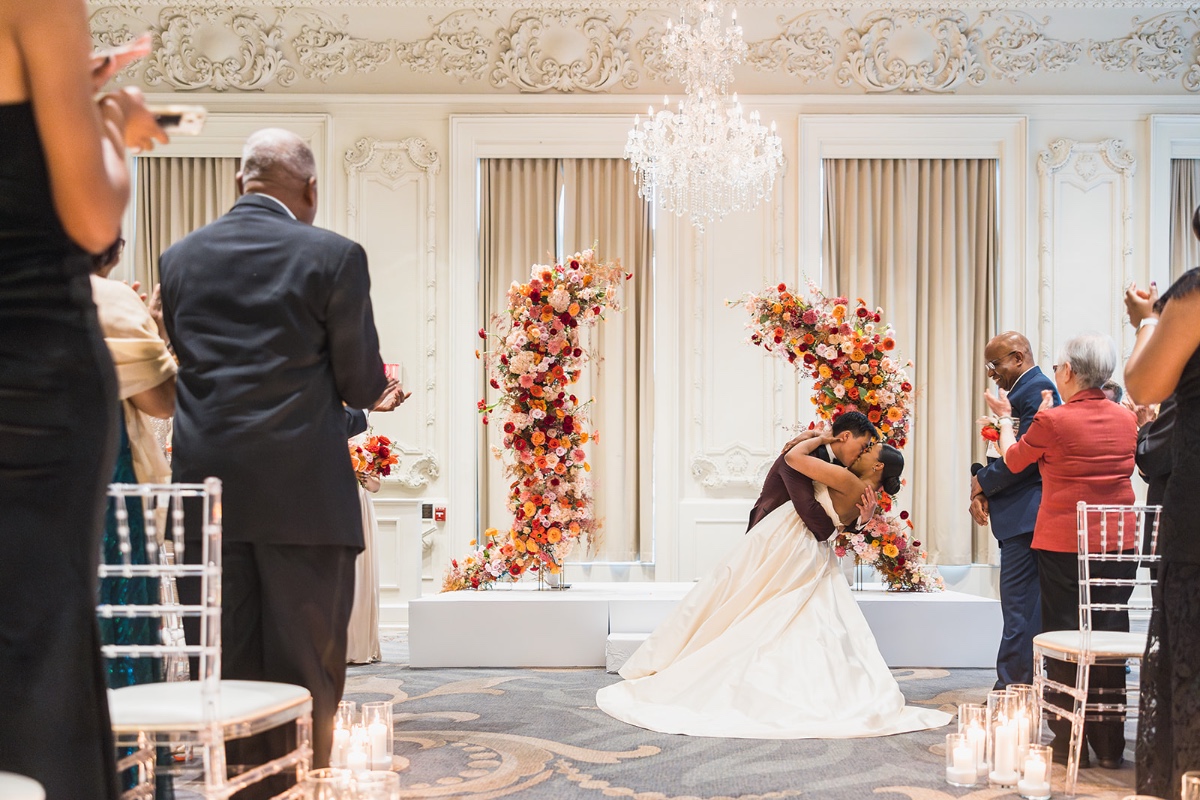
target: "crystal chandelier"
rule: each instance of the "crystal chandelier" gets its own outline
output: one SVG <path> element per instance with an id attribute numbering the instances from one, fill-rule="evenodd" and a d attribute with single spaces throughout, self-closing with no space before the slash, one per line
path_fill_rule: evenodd
<path id="1" fill-rule="evenodd" d="M 746 117 L 736 95 L 728 95 L 733 65 L 744 61 L 747 49 L 733 11 L 731 28 L 723 29 L 717 2 L 687 3 L 680 24 L 669 23 L 663 39 L 663 57 L 673 73 L 681 78 L 686 92 L 673 111 L 668 106 L 656 112 L 652 106 L 647 119 L 636 118 L 626 144 L 625 155 L 635 171 L 641 197 L 650 200 L 656 193 L 664 209 L 687 217 L 699 228 L 734 211 L 752 209 L 771 192 L 782 157 L 782 146 L 772 124 L 769 130 L 761 124 L 757 111 Z"/>

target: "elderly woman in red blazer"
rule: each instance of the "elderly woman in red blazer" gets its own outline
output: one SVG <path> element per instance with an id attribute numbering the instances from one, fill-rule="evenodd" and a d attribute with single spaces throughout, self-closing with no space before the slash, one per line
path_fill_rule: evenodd
<path id="1" fill-rule="evenodd" d="M 1017 443 L 1006 398 L 986 398 L 993 412 L 1001 415 L 999 447 L 1010 470 L 1016 473 L 1037 462 L 1042 476 L 1043 492 L 1032 544 L 1038 556 L 1043 631 L 1078 630 L 1077 503 L 1132 504 L 1135 500 L 1131 483 L 1137 440 L 1136 416 L 1130 410 L 1108 400 L 1101 388 L 1117 367 L 1117 350 L 1110 336 L 1086 333 L 1067 341 L 1053 373 L 1063 404 L 1055 408 L 1044 402 L 1025 435 Z M 1085 724 L 1085 735 L 1102 768 L 1120 768 L 1125 745 L 1122 718 L 1098 716 Z M 1122 667 L 1093 668 L 1090 683 L 1093 688 L 1125 690 L 1125 675 Z M 1127 612 L 1092 613 L 1094 629 L 1127 631 L 1130 627 Z M 1056 761 L 1066 761 L 1070 729 L 1068 721 L 1054 718 L 1049 721 L 1056 738 L 1052 744 Z M 1137 562 L 1094 563 L 1092 573 L 1104 577 L 1134 578 Z M 1098 602 L 1126 602 L 1133 587 L 1107 587 L 1092 594 Z M 1075 669 L 1070 665 L 1051 660 L 1047 665 L 1047 676 L 1062 683 L 1073 683 Z M 1080 766 L 1090 765 L 1085 747 Z M 1098 535 L 1092 545 L 1098 547 Z"/>

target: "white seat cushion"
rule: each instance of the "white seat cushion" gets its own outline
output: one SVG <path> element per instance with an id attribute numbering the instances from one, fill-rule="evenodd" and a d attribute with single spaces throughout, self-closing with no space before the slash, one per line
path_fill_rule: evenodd
<path id="1" fill-rule="evenodd" d="M 117 732 L 160 732 L 198 730 L 205 726 L 201 695 L 201 684 L 197 680 L 136 685 L 109 691 L 109 705 L 113 729 Z M 306 688 L 289 684 L 255 681 L 221 680 L 218 707 L 219 722 L 224 727 L 294 710 L 297 714 L 311 707 L 311 695 Z"/>
<path id="2" fill-rule="evenodd" d="M 1140 658 L 1145 652 L 1147 634 L 1134 632 L 1102 631 L 1091 631 L 1088 647 L 1089 652 L 1105 658 Z M 1053 631 L 1037 635 L 1033 642 L 1036 647 L 1077 655 L 1083 651 L 1084 641 L 1082 631 Z"/>
<path id="3" fill-rule="evenodd" d="M 0 798 L 7 800 L 45 800 L 45 792 L 41 784 L 32 778 L 7 772 L 0 772 Z"/>

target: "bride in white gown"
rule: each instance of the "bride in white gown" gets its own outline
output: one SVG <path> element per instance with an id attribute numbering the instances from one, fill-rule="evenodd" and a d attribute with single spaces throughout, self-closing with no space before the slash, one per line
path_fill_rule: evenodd
<path id="1" fill-rule="evenodd" d="M 871 737 L 946 726 L 952 716 L 938 710 L 907 707 L 828 543 L 816 541 L 788 501 L 760 520 L 724 562 L 701 580 L 618 672 L 625 680 L 598 691 L 597 704 L 607 714 L 633 725 L 665 733 L 721 737 L 779 739 Z M 856 503 L 867 487 L 897 488 L 903 459 L 898 450 L 877 444 L 864 451 L 851 470 L 824 462 L 807 454 L 832 439 L 826 435 L 803 442 L 781 457 L 775 468 L 796 470 L 815 480 L 816 498 L 835 522 L 857 516 Z"/>

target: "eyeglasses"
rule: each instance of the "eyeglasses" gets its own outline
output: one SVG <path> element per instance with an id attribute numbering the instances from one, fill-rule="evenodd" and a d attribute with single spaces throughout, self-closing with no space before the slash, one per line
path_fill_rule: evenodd
<path id="1" fill-rule="evenodd" d="M 997 366 L 1010 356 L 1015 354 L 1019 351 L 1010 351 L 1009 353 L 993 361 L 989 361 L 984 364 L 986 370 L 990 372 L 996 370 Z"/>
<path id="2" fill-rule="evenodd" d="M 1062 367 L 1069 365 L 1069 362 L 1064 362 L 1061 364 L 1054 364 L 1052 367 L 1052 372 L 1055 373 Z"/>

